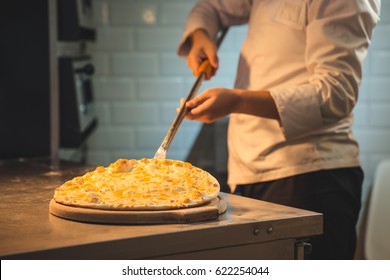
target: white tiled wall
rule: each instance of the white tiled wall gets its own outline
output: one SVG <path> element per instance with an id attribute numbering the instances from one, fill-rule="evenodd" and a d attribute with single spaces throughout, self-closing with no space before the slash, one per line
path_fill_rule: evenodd
<path id="1" fill-rule="evenodd" d="M 365 172 L 364 197 L 370 185 L 371 185 L 374 177 L 376 167 L 380 160 L 386 158 L 390 158 L 390 36 L 390 1 L 382 0 L 381 21 L 374 31 L 372 43 L 369 53 L 364 65 L 363 80 L 360 91 L 360 97 L 357 105 L 355 109 L 355 120 L 354 131 L 360 146 L 362 166 Z"/>
<path id="2" fill-rule="evenodd" d="M 175 115 L 180 98 L 186 96 L 194 80 L 190 71 L 183 60 L 177 57 L 176 51 L 185 19 L 195 0 L 95 0 L 95 17 L 98 28 L 98 40 L 96 45 L 94 58 L 97 70 L 94 86 L 99 116 L 99 127 L 89 142 L 88 162 L 92 164 L 107 164 L 120 157 L 140 158 L 153 156 Z M 355 111 L 356 123 L 353 127 L 361 148 L 361 159 L 366 176 L 365 189 L 371 184 L 377 163 L 383 158 L 390 156 L 390 1 L 382 1 L 381 22 L 375 31 L 371 48 L 364 66 L 364 80 L 362 84 L 360 98 Z M 220 50 L 220 62 L 221 66 L 216 78 L 212 81 L 204 83 L 201 90 L 207 87 L 216 86 L 230 87 L 233 85 L 240 44 L 245 39 L 246 27 L 238 27 L 230 30 Z M 168 158 L 185 159 L 200 128 L 198 123 L 184 121 L 168 153 Z"/>

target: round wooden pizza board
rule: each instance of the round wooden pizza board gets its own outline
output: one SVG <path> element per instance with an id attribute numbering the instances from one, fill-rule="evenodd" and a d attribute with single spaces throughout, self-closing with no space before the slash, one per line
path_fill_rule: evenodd
<path id="1" fill-rule="evenodd" d="M 139 211 L 115 210 L 104 210 L 70 206 L 61 204 L 56 202 L 52 199 L 49 206 L 49 210 L 53 215 L 70 220 L 95 223 L 118 224 L 152 224 L 175 223 L 190 223 L 211 220 L 218 219 L 219 215 L 225 212 L 227 207 L 226 202 L 220 195 L 209 202 L 196 207 L 179 209 L 167 210 Z"/>

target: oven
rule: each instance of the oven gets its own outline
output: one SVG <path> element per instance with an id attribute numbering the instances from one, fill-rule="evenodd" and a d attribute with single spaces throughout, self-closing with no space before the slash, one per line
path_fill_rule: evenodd
<path id="1" fill-rule="evenodd" d="M 43 157 L 51 156 L 53 152 L 53 138 L 57 138 L 57 151 L 63 148 L 69 148 L 80 149 L 96 126 L 97 122 L 95 111 L 92 81 L 94 70 L 90 45 L 95 42 L 95 31 L 92 24 L 92 0 L 59 0 L 55 1 L 39 0 L 12 0 L 0 10 L 0 32 L 2 36 L 2 42 L 0 46 L 0 159 Z M 53 96 L 57 96 L 56 115 L 53 114 Z M 52 84 L 57 85 L 54 91 Z M 51 9 L 53 2 L 55 9 Z"/>
<path id="2" fill-rule="evenodd" d="M 59 70 L 60 114 L 60 146 L 64 148 L 76 148 L 80 146 L 97 125 L 97 119 L 94 101 L 92 78 L 94 72 L 94 68 L 90 56 L 63 56 L 59 58 Z"/>
<path id="3" fill-rule="evenodd" d="M 95 40 L 95 33 L 93 19 L 93 0 L 57 0 L 58 6 L 58 37 L 60 41 L 70 41 L 91 40 L 91 41 Z"/>

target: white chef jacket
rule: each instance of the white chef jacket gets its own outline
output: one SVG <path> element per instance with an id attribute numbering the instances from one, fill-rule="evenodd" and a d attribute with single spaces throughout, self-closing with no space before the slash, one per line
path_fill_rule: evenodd
<path id="1" fill-rule="evenodd" d="M 204 27 L 213 38 L 222 27 L 248 23 L 248 32 L 241 50 L 235 87 L 253 90 L 265 89 L 270 91 L 275 101 L 281 121 L 244 114 L 231 114 L 229 119 L 228 134 L 228 183 L 234 191 L 236 184 L 246 184 L 273 180 L 318 170 L 359 166 L 358 144 L 352 134 L 351 127 L 353 120 L 352 110 L 358 100 L 358 90 L 362 75 L 362 64 L 366 55 L 373 29 L 379 20 L 380 0 L 205 0 L 197 3 L 189 15 L 181 43 L 178 50 L 179 55 L 186 55 L 192 43 L 188 36 L 196 29 Z"/>

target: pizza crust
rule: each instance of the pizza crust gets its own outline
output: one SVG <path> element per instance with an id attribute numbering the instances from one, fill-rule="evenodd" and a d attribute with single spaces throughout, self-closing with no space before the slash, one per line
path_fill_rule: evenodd
<path id="1" fill-rule="evenodd" d="M 60 187 L 55 190 L 54 199 L 57 203 L 73 206 L 109 210 L 162 210 L 186 208 L 199 206 L 217 197 L 220 190 L 220 186 L 217 180 L 207 172 L 186 162 L 167 159 L 144 159 L 139 160 L 131 159 L 119 159 L 108 167 L 99 166 L 95 170 L 66 182 Z"/>

